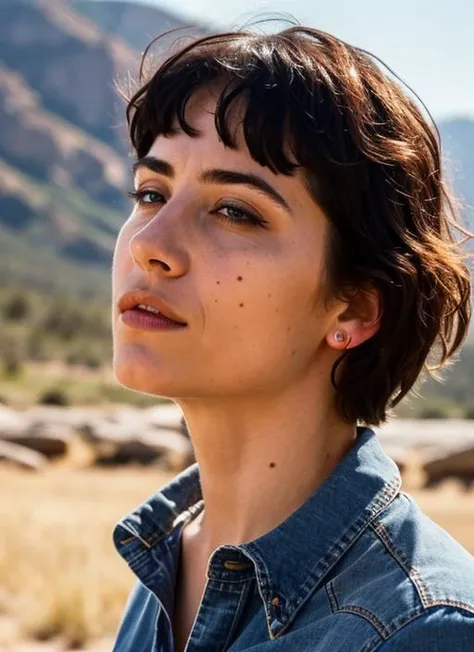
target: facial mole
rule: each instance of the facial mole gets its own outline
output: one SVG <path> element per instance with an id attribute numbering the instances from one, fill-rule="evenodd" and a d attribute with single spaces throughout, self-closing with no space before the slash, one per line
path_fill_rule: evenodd
<path id="1" fill-rule="evenodd" d="M 238 281 L 242 281 L 243 279 L 243 277 L 242 276 L 238 276 L 237 279 Z"/>
<path id="2" fill-rule="evenodd" d="M 271 462 L 269 465 L 270 468 L 274 468 L 276 466 L 274 462 Z"/>
<path id="3" fill-rule="evenodd" d="M 239 306 L 240 307 L 244 307 L 244 303 L 240 303 Z"/>
<path id="4" fill-rule="evenodd" d="M 295 349 L 293 350 L 292 351 L 292 356 L 294 356 L 297 352 L 297 350 Z"/>
<path id="5" fill-rule="evenodd" d="M 216 281 L 216 285 L 217 283 L 219 286 L 220 282 L 221 281 Z"/>

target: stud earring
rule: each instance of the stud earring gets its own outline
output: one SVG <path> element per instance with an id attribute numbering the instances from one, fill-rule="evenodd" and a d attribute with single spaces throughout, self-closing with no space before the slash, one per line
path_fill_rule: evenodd
<path id="1" fill-rule="evenodd" d="M 336 342 L 341 343 L 345 341 L 346 339 L 346 335 L 345 331 L 341 330 L 336 330 L 334 334 L 334 338 Z"/>

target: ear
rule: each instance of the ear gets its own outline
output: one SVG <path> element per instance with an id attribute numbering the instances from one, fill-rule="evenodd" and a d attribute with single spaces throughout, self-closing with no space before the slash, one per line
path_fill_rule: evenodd
<path id="1" fill-rule="evenodd" d="M 336 350 L 344 350 L 354 348 L 371 338 L 379 330 L 381 314 L 381 300 L 379 291 L 374 288 L 359 288 L 351 294 L 344 308 L 336 318 L 326 336 L 327 345 Z"/>

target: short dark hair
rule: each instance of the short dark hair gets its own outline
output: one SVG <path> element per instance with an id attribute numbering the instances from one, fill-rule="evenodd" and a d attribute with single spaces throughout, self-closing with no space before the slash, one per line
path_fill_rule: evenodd
<path id="1" fill-rule="evenodd" d="M 171 54 L 145 76 L 142 69 L 148 50 L 142 60 L 138 90 L 128 99 L 127 120 L 132 145 L 138 157 L 146 156 L 158 134 L 171 135 L 180 129 L 193 138 L 199 134 L 185 118 L 186 103 L 198 89 L 218 83 L 219 91 L 215 119 L 216 130 L 226 147 L 236 148 L 229 121 L 234 101 L 244 99 L 243 134 L 252 159 L 278 173 L 290 175 L 301 165 L 311 194 L 327 215 L 330 225 L 330 248 L 327 269 L 331 294 L 346 297 L 353 291 L 369 286 L 378 290 L 383 303 L 379 332 L 359 346 L 346 351 L 333 368 L 331 377 L 336 389 L 338 411 L 347 421 L 378 425 L 387 419 L 387 412 L 411 390 L 431 354 L 436 351 L 438 370 L 459 348 L 466 335 L 471 314 L 471 278 L 460 246 L 455 241 L 452 228 L 458 226 L 456 207 L 442 175 L 439 133 L 398 83 L 380 69 L 373 56 L 326 33 L 305 26 L 293 26 L 272 35 L 241 31 L 197 37 Z"/>

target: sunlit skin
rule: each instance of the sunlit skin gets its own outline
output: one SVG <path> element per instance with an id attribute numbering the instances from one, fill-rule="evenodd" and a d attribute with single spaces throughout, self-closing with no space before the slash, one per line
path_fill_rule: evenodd
<path id="1" fill-rule="evenodd" d="M 166 161 L 174 170 L 173 178 L 140 165 L 135 174 L 135 190 L 144 193 L 120 231 L 114 256 L 113 287 L 114 369 L 118 382 L 134 390 L 172 398 L 183 410 L 199 464 L 205 509 L 185 531 L 182 544 L 193 551 L 193 565 L 204 573 L 209 555 L 218 545 L 250 541 L 279 525 L 312 494 L 354 443 L 355 425 L 346 423 L 336 412 L 329 371 L 346 346 L 357 346 L 378 331 L 378 305 L 376 295 L 368 293 L 359 305 L 326 300 L 325 268 L 329 221 L 305 188 L 302 172 L 292 177 L 276 174 L 252 160 L 241 136 L 238 150 L 225 149 L 214 128 L 213 97 L 203 90 L 188 103 L 187 118 L 202 134 L 194 139 L 181 132 L 170 138 L 158 136 L 147 156 Z M 139 286 L 157 294 L 188 322 L 187 328 L 174 331 L 144 332 L 122 324 L 116 304 L 122 293 Z M 278 204 L 257 189 L 238 184 L 200 181 L 203 172 L 215 168 L 257 175 L 275 189 L 289 207 Z M 265 227 L 255 225 L 229 203 L 250 211 L 266 221 Z M 348 335 L 344 342 L 338 342 L 333 335 L 340 328 Z M 229 214 L 241 222 L 229 222 Z"/>

